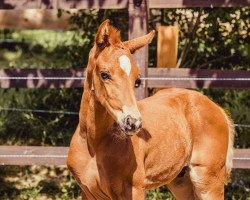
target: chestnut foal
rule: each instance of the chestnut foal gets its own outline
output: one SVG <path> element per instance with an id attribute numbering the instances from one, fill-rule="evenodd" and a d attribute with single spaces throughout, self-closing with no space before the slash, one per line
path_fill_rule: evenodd
<path id="1" fill-rule="evenodd" d="M 222 109 L 205 96 L 195 91 L 175 88 L 161 90 L 153 96 L 136 103 L 134 93 L 134 87 L 139 71 L 133 60 L 131 53 L 150 43 L 154 35 L 154 31 L 144 36 L 125 42 L 121 42 L 119 32 L 111 26 L 108 19 L 100 26 L 95 38 L 95 44 L 90 52 L 86 78 L 79 116 L 79 124 L 73 136 L 70 146 L 67 162 L 68 167 L 76 179 L 82 191 L 82 199 L 111 200 L 144 200 L 145 190 L 166 185 L 177 199 L 193 199 L 222 200 L 224 196 L 224 185 L 228 180 L 232 166 L 234 131 L 231 121 Z"/>

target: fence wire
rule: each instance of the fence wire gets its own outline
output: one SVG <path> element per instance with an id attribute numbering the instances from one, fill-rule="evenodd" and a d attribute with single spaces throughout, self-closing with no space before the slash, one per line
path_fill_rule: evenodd
<path id="1" fill-rule="evenodd" d="M 12 108 L 0 107 L 0 111 L 6 111 L 23 112 L 40 113 L 52 114 L 56 114 L 73 115 L 77 115 L 80 113 L 71 111 L 53 110 L 48 110 L 34 109 L 30 109 L 16 108 Z M 250 124 L 240 124 L 238 123 L 233 125 L 236 127 L 250 128 Z"/>
<path id="2" fill-rule="evenodd" d="M 30 109 L 14 108 L 4 108 L 0 107 L 0 111 L 8 111 L 21 112 L 25 112 L 40 113 L 55 114 L 73 115 L 78 115 L 78 112 L 67 111 L 49 110 L 34 109 Z"/>
<path id="3" fill-rule="evenodd" d="M 250 81 L 250 78 L 241 78 L 229 77 L 225 78 L 215 77 L 141 77 L 141 80 L 146 80 L 151 81 L 155 80 L 160 81 L 188 81 L 192 80 L 203 81 Z M 85 77 L 24 77 L 18 76 L 12 77 L 2 76 L 1 78 L 0 76 L 0 80 L 84 80 L 87 78 Z"/>
<path id="4" fill-rule="evenodd" d="M 0 76 L 0 80 L 85 80 L 85 77 L 10 77 L 2 76 L 1 78 Z"/>

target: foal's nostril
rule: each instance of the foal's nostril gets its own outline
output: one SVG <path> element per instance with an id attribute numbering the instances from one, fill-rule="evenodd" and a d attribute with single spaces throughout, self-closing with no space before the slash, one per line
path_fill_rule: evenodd
<path id="1" fill-rule="evenodd" d="M 131 116 L 127 116 L 125 119 L 126 126 L 127 125 L 129 125 L 131 120 Z"/>
<path id="2" fill-rule="evenodd" d="M 128 131 L 134 131 L 140 129 L 142 127 L 141 120 L 142 119 L 136 119 L 132 118 L 129 114 L 125 119 L 125 124 L 126 128 L 124 128 Z"/>
<path id="3" fill-rule="evenodd" d="M 129 114 L 125 119 L 126 126 L 129 128 L 132 128 L 134 125 L 135 118 L 134 120 Z"/>

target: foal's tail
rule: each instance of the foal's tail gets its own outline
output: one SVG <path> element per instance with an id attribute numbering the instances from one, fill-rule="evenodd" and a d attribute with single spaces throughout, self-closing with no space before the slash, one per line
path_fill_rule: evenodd
<path id="1" fill-rule="evenodd" d="M 229 116 L 225 113 L 228 126 L 229 133 L 228 134 L 228 148 L 226 158 L 226 183 L 230 182 L 230 176 L 233 165 L 233 154 L 234 146 L 233 148 L 234 142 L 234 135 L 235 131 L 234 127 L 233 122 Z"/>

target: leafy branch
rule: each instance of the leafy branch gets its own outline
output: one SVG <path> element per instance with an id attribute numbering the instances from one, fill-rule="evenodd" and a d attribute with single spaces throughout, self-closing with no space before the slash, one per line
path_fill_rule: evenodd
<path id="1" fill-rule="evenodd" d="M 200 23 L 200 20 L 202 12 L 202 8 L 200 8 L 197 18 L 193 27 L 193 30 L 190 25 L 189 29 L 189 33 L 192 33 L 188 35 L 190 35 L 190 36 L 186 41 L 182 52 L 180 57 L 177 63 L 177 66 L 175 67 L 180 68 L 182 66 L 183 66 L 184 63 L 189 51 L 190 51 L 191 46 L 195 38 L 196 33 Z M 194 13 L 193 12 L 193 16 L 191 21 L 193 21 L 194 17 Z"/>

